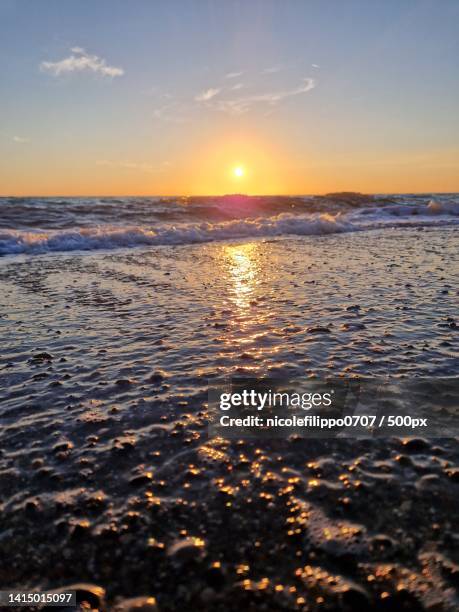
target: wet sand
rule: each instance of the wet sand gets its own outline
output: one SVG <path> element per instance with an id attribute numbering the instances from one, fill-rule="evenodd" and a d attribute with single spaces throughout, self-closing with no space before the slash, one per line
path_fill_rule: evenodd
<path id="1" fill-rule="evenodd" d="M 449 228 L 403 229 L 351 234 L 85 253 L 6 257 L 0 260 L 1 369 L 0 374 L 0 585 L 8 588 L 54 588 L 84 582 L 104 588 L 108 609 L 127 597 L 152 596 L 160 610 L 457 610 L 458 556 L 458 447 L 455 439 L 229 441 L 207 436 L 207 379 L 231 374 L 285 376 L 457 376 L 459 365 L 459 233 Z M 101 608 L 96 591 L 89 599 Z"/>

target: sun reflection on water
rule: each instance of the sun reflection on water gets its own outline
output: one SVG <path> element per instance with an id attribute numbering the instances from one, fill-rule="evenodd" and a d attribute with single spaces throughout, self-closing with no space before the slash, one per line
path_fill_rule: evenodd
<path id="1" fill-rule="evenodd" d="M 230 298 L 239 311 L 247 311 L 251 306 L 251 301 L 255 298 L 257 285 L 259 281 L 259 246 L 255 243 L 249 243 L 238 245 L 228 245 L 224 247 L 225 251 L 224 254 L 227 260 L 232 283 L 230 291 Z"/>
<path id="2" fill-rule="evenodd" d="M 219 314 L 224 316 L 225 323 L 220 327 L 221 332 L 217 338 L 221 348 L 221 359 L 227 361 L 229 356 L 233 356 L 231 367 L 235 372 L 254 375 L 260 372 L 267 354 L 271 355 L 276 350 L 277 338 L 272 326 L 273 310 L 273 289 L 270 282 L 272 269 L 266 266 L 266 246 L 261 242 L 254 242 L 221 245 L 218 264 L 225 289 L 221 296 L 222 309 Z"/>

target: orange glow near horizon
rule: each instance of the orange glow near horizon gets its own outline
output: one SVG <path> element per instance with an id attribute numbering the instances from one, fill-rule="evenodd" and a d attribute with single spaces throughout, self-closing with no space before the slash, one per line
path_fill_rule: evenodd
<path id="1" fill-rule="evenodd" d="M 171 156 L 167 164 L 154 147 L 135 157 L 102 157 L 95 154 L 73 152 L 67 156 L 60 155 L 58 151 L 49 151 L 46 156 L 40 154 L 40 144 L 32 142 L 18 153 L 12 169 L 3 176 L 0 169 L 1 195 L 6 196 L 175 196 L 222 195 L 236 193 L 251 195 L 285 195 L 318 194 L 341 191 L 353 191 L 365 193 L 391 193 L 416 192 L 425 193 L 458 191 L 457 173 L 452 171 L 456 166 L 457 150 L 439 151 L 423 156 L 407 153 L 381 157 L 362 150 L 351 159 L 332 152 L 306 147 L 304 152 L 297 151 L 285 140 L 268 139 L 248 130 L 241 135 L 230 135 L 224 130 L 203 141 L 198 149 L 192 142 Z"/>
<path id="2" fill-rule="evenodd" d="M 280 150 L 275 150 L 273 146 L 253 135 L 249 135 L 245 138 L 227 138 L 214 142 L 209 142 L 207 146 L 201 150 L 200 155 L 188 166 L 186 179 L 188 183 L 187 193 L 194 195 L 221 195 L 243 191 L 247 195 L 270 194 L 278 194 L 288 192 L 288 184 L 283 169 L 288 158 L 287 153 Z"/>

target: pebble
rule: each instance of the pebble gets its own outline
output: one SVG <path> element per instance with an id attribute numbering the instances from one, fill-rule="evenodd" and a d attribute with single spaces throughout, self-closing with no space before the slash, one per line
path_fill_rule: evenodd
<path id="1" fill-rule="evenodd" d="M 226 581 L 226 577 L 224 572 L 219 564 L 215 564 L 206 571 L 205 576 L 206 581 L 210 587 L 214 589 L 218 589 L 222 588 Z"/>
<path id="2" fill-rule="evenodd" d="M 132 383 L 133 381 L 129 379 L 120 379 L 116 380 L 116 385 L 120 387 L 129 387 Z"/>
<path id="3" fill-rule="evenodd" d="M 331 333 L 331 331 L 328 327 L 320 326 L 314 326 L 312 327 L 308 327 L 306 331 L 310 334 L 327 333 Z"/>
<path id="4" fill-rule="evenodd" d="M 82 609 L 85 610 L 105 610 L 105 597 L 106 593 L 104 588 L 90 583 L 78 583 L 56 589 L 53 589 L 53 592 L 63 593 L 67 593 L 71 591 L 76 591 L 76 599 L 78 606 L 78 610 Z M 55 611 L 57 607 L 48 607 L 44 609 Z M 69 608 L 61 608 L 64 610 L 69 610 Z"/>
<path id="5" fill-rule="evenodd" d="M 362 330 L 366 328 L 365 324 L 361 323 L 344 323 L 340 328 L 344 331 L 353 331 Z"/>
<path id="6" fill-rule="evenodd" d="M 152 479 L 152 474 L 148 473 L 144 473 L 146 474 L 142 474 L 134 476 L 129 480 L 129 484 L 132 486 L 142 486 L 150 483 Z"/>
<path id="7" fill-rule="evenodd" d="M 429 442 L 422 438 L 407 438 L 402 443 L 405 451 L 412 453 L 420 453 L 429 449 L 430 445 Z"/>
<path id="8" fill-rule="evenodd" d="M 154 372 L 148 377 L 147 382 L 154 383 L 152 384 L 157 384 L 161 383 L 165 380 L 166 376 L 164 372 L 158 370 Z"/>
<path id="9" fill-rule="evenodd" d="M 72 450 L 74 446 L 72 442 L 65 440 L 64 440 L 55 444 L 52 449 L 54 453 L 56 453 L 68 451 Z"/>
<path id="10" fill-rule="evenodd" d="M 453 482 L 459 482 L 459 468 L 449 468 L 451 469 L 447 469 L 445 473 Z"/>
<path id="11" fill-rule="evenodd" d="M 159 610 L 155 597 L 151 596 L 140 596 L 137 597 L 126 599 L 119 602 L 112 608 L 112 612 L 158 612 Z"/>
<path id="12" fill-rule="evenodd" d="M 174 560 L 185 562 L 191 562 L 199 560 L 205 555 L 205 545 L 204 541 L 196 537 L 188 537 L 177 541 L 168 548 L 167 555 Z"/>
<path id="13" fill-rule="evenodd" d="M 31 358 L 30 361 L 34 363 L 42 363 L 46 361 L 48 362 L 53 360 L 53 356 L 49 353 L 45 352 L 35 353 Z"/>
<path id="14" fill-rule="evenodd" d="M 356 585 L 351 585 L 348 589 L 343 592 L 340 597 L 341 601 L 342 610 L 348 610 L 353 612 L 357 611 L 363 612 L 370 609 L 370 599 L 368 593 L 362 588 L 361 588 Z"/>

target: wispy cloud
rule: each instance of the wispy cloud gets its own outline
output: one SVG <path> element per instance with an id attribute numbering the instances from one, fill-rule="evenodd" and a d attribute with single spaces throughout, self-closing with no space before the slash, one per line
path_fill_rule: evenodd
<path id="1" fill-rule="evenodd" d="M 176 124 L 182 124 L 192 120 L 195 109 L 204 108 L 237 116 L 248 112 L 257 105 L 268 107 L 259 111 L 265 115 L 270 114 L 278 104 L 289 98 L 301 95 L 315 88 L 316 84 L 314 78 L 301 78 L 297 87 L 275 89 L 273 85 L 269 90 L 264 78 L 264 91 L 257 90 L 254 85 L 240 82 L 228 82 L 226 85 L 222 83 L 204 90 L 194 96 L 192 101 L 188 98 L 181 98 L 165 92 L 160 96 L 161 102 L 152 112 L 154 118 L 160 121 Z"/>
<path id="2" fill-rule="evenodd" d="M 313 89 L 316 84 L 313 78 L 305 78 L 299 86 L 291 89 L 275 91 L 259 94 L 255 94 L 229 99 L 220 99 L 212 102 L 212 106 L 218 110 L 234 115 L 240 115 L 249 111 L 254 105 L 262 103 L 273 106 L 281 102 L 286 99 L 303 94 Z"/>
<path id="3" fill-rule="evenodd" d="M 273 74 L 281 71 L 282 69 L 282 67 L 278 65 L 274 66 L 268 67 L 262 70 L 261 74 Z"/>
<path id="4" fill-rule="evenodd" d="M 218 88 L 210 88 L 206 90 L 195 96 L 195 100 L 198 102 L 205 102 L 210 100 L 220 93 L 221 90 Z"/>
<path id="5" fill-rule="evenodd" d="M 142 162 L 134 162 L 126 160 L 114 161 L 104 159 L 102 160 L 97 160 L 95 165 L 120 168 L 124 168 L 130 170 L 136 170 L 148 173 L 153 173 L 164 172 L 171 164 L 167 161 L 162 162 L 159 166 L 154 166 L 148 163 Z"/>
<path id="6" fill-rule="evenodd" d="M 225 78 L 230 79 L 238 78 L 239 77 L 243 75 L 243 74 L 242 70 L 241 72 L 231 72 L 226 74 L 225 77 Z"/>
<path id="7" fill-rule="evenodd" d="M 17 136 L 16 135 L 12 137 L 12 140 L 16 143 L 21 144 L 25 144 L 30 142 L 30 139 L 25 137 Z"/>
<path id="8" fill-rule="evenodd" d="M 316 69 L 320 68 L 319 67 L 319 65 L 317 64 L 313 64 L 315 63 L 311 64 L 312 67 Z"/>
<path id="9" fill-rule="evenodd" d="M 179 104 L 173 101 L 153 110 L 153 116 L 155 119 L 169 123 L 181 124 L 185 123 L 189 120 L 186 114 L 186 109 Z"/>
<path id="10" fill-rule="evenodd" d="M 90 55 L 82 47 L 72 47 L 70 56 L 56 62 L 44 61 L 40 63 L 40 70 L 51 74 L 55 76 L 60 76 L 64 74 L 76 72 L 90 72 L 112 77 L 121 76 L 125 73 L 122 68 L 109 65 L 106 60 L 96 55 Z"/>

